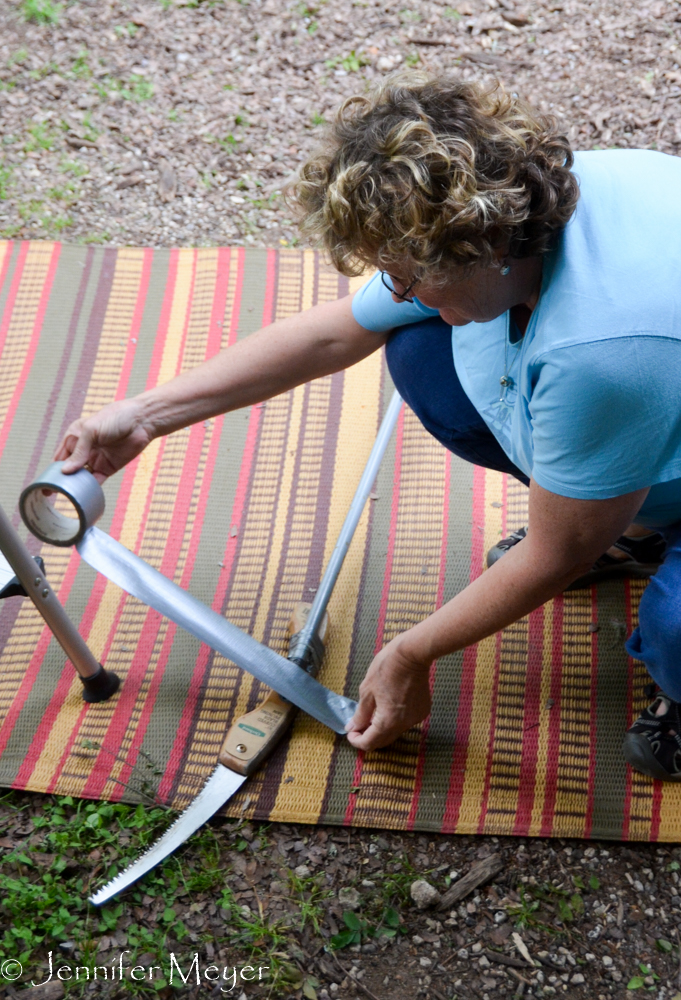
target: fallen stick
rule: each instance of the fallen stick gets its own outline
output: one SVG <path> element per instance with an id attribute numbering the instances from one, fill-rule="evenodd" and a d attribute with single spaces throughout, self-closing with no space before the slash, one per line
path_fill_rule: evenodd
<path id="1" fill-rule="evenodd" d="M 468 895 L 479 886 L 488 881 L 500 872 L 503 867 L 503 861 L 500 854 L 494 854 L 478 862 L 443 895 L 436 909 L 442 911 L 450 908 Z"/>
<path id="2" fill-rule="evenodd" d="M 484 953 L 488 960 L 506 966 L 517 968 L 527 969 L 528 967 L 527 962 L 519 958 L 490 950 L 485 950 Z"/>

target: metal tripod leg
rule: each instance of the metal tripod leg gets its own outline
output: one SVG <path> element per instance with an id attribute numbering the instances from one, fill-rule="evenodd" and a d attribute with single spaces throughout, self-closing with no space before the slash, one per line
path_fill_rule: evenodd
<path id="1" fill-rule="evenodd" d="M 399 393 L 395 391 L 387 409 L 335 547 L 321 581 L 304 626 L 296 637 L 295 643 L 287 657 L 305 668 L 310 660 L 310 650 L 325 612 L 351 542 L 399 415 L 403 402 Z"/>
<path id="2" fill-rule="evenodd" d="M 0 506 L 0 550 L 64 651 L 74 666 L 83 683 L 83 699 L 88 702 L 96 702 L 108 699 L 119 687 L 120 680 L 116 674 L 106 670 L 98 663 L 55 595 L 39 565 L 32 557 Z"/>

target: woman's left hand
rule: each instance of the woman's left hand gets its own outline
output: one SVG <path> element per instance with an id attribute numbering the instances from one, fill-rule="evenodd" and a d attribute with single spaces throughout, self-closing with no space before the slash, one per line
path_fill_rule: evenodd
<path id="1" fill-rule="evenodd" d="M 430 713 L 431 697 L 429 685 L 429 668 L 410 660 L 400 649 L 399 636 L 380 651 L 371 664 L 359 688 L 360 700 L 355 714 L 347 726 L 347 740 L 357 749 L 370 750 L 386 746 L 391 743 L 401 734 L 422 720 Z"/>

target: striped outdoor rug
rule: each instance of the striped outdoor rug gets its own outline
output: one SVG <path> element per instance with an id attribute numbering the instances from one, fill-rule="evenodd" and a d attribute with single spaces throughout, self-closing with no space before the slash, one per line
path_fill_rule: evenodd
<path id="1" fill-rule="evenodd" d="M 290 737 L 230 805 L 230 814 L 267 819 L 453 832 L 676 840 L 681 809 L 681 789 L 657 784 L 627 771 L 619 753 L 620 738 L 642 705 L 643 670 L 624 655 L 623 639 L 633 626 L 641 585 L 634 582 L 566 595 L 479 646 L 441 660 L 432 670 L 434 709 L 430 720 L 389 749 L 363 757 L 312 719 L 300 714 Z M 284 652 L 287 620 L 295 603 L 312 595 L 337 536 L 391 391 L 380 352 L 346 372 L 325 378 L 253 408 L 192 427 L 152 444 L 138 461 L 106 484 L 105 530 L 258 639 Z M 173 377 L 269 321 L 347 293 L 355 285 L 326 268 L 312 252 L 228 249 L 164 250 L 86 248 L 41 242 L 0 244 L 0 501 L 15 520 L 19 490 L 50 462 L 55 445 L 73 418 Z M 263 695 L 257 682 L 82 565 L 76 553 L 30 540 L 31 550 L 43 554 L 51 582 L 97 656 L 125 679 L 120 693 L 108 703 L 85 707 L 80 683 L 28 600 L 10 599 L 0 606 L 0 784 L 17 788 L 106 799 L 136 798 L 144 790 L 180 808 L 192 798 L 214 765 L 226 728 Z M 371 657 L 390 638 L 431 612 L 482 572 L 485 551 L 498 537 L 525 520 L 525 491 L 514 482 L 457 461 L 430 438 L 408 411 L 398 427 L 330 605 L 332 626 L 321 680 L 353 697 Z"/>

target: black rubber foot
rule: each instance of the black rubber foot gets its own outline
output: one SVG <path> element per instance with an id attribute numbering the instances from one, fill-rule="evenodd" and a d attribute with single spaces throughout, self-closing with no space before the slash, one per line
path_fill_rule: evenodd
<path id="1" fill-rule="evenodd" d="M 120 685 L 120 679 L 114 672 L 105 670 L 100 664 L 100 670 L 96 674 L 86 678 L 81 678 L 84 690 L 82 696 L 85 701 L 89 703 L 97 703 L 108 699 L 117 691 Z"/>

